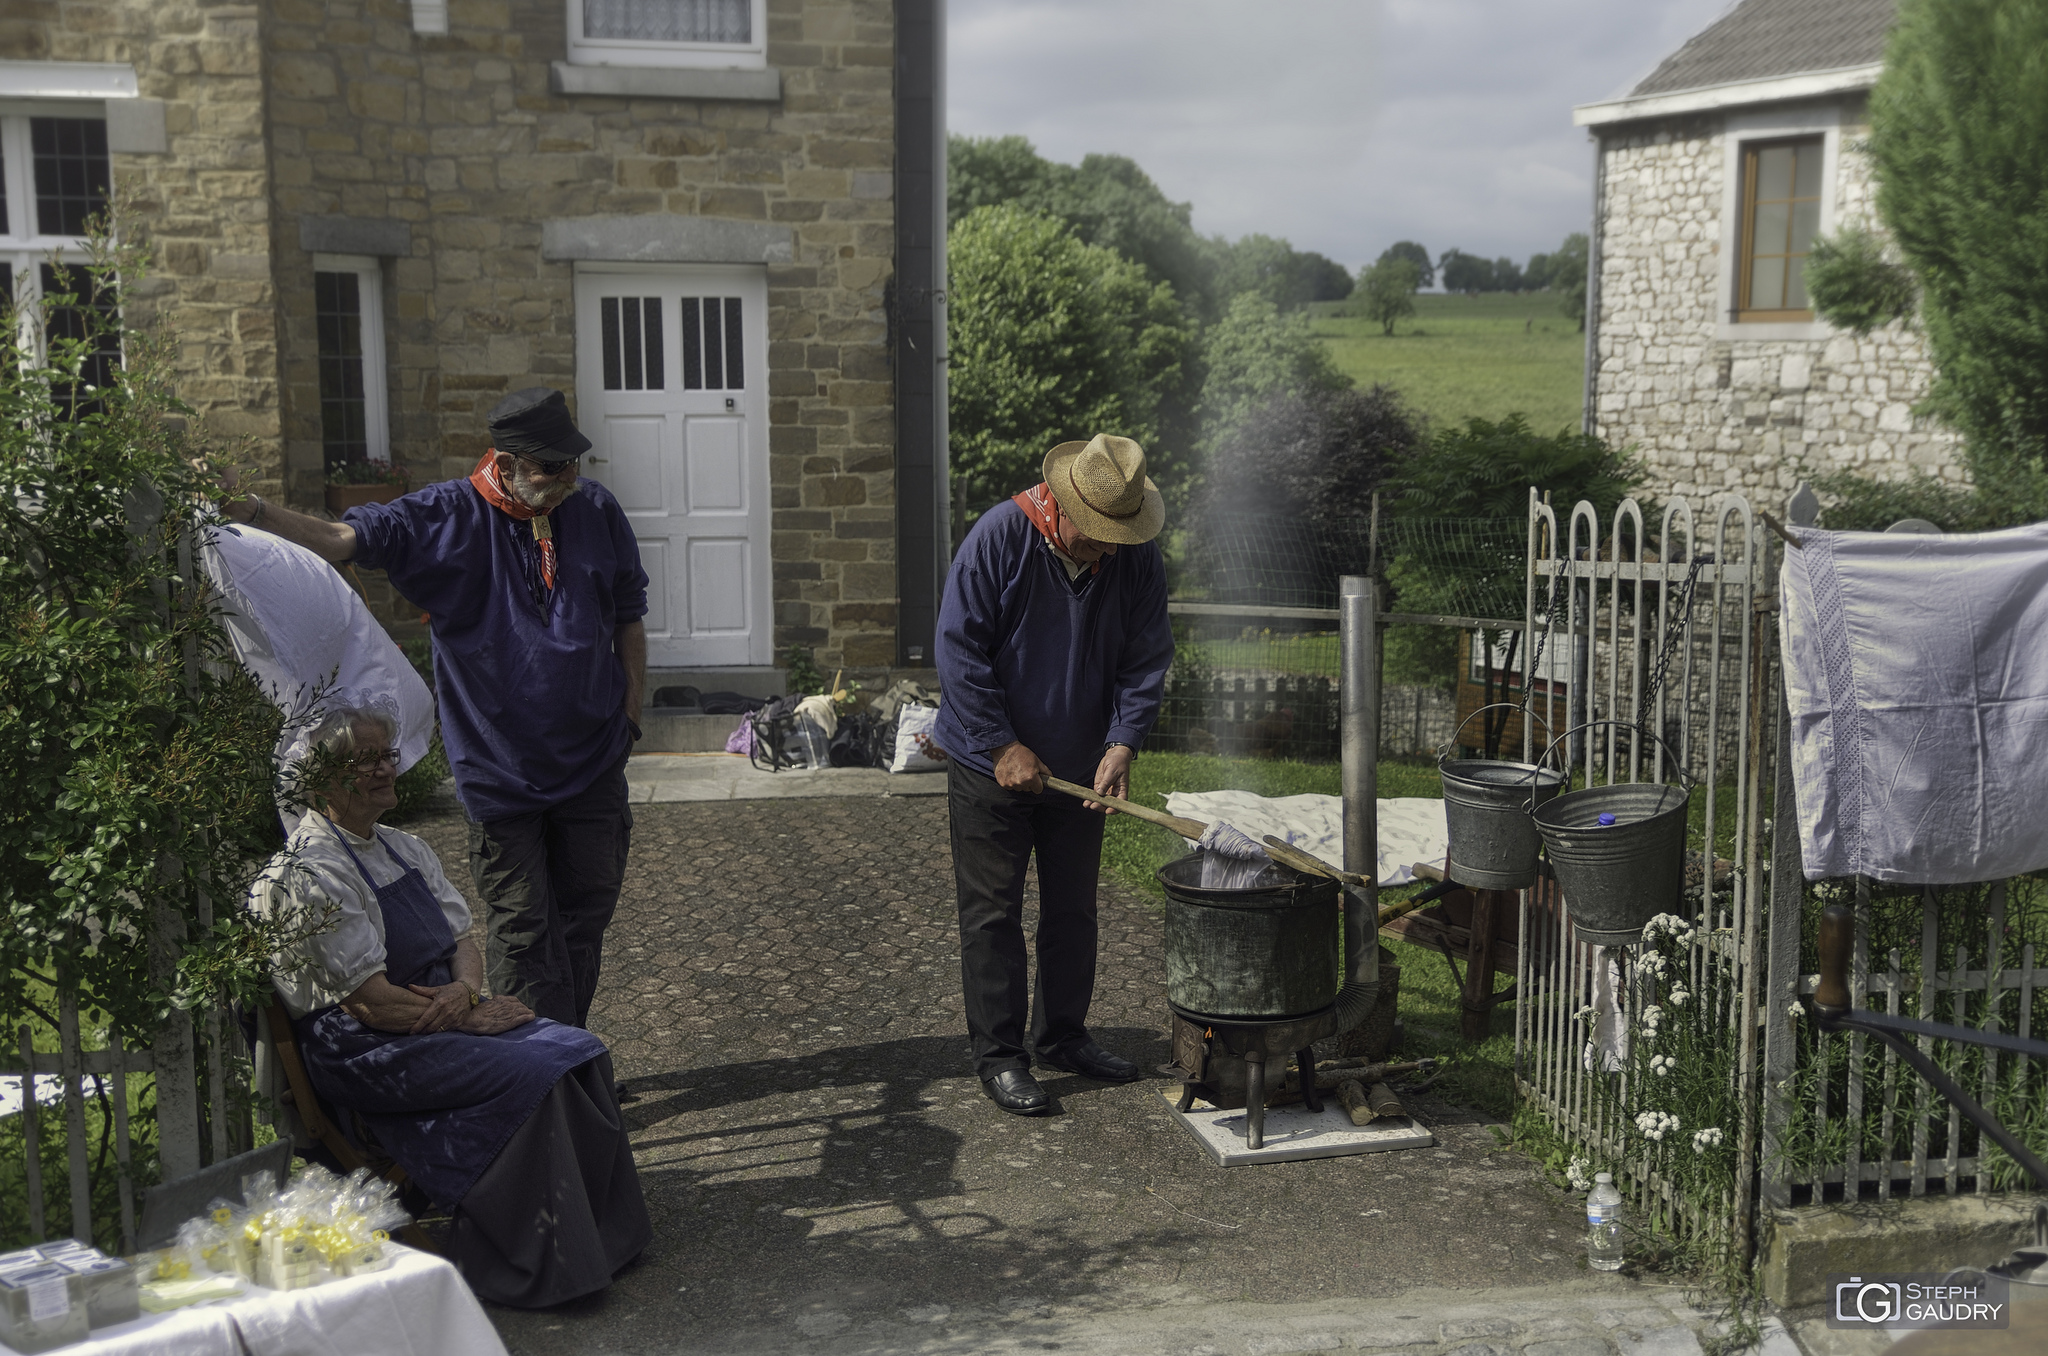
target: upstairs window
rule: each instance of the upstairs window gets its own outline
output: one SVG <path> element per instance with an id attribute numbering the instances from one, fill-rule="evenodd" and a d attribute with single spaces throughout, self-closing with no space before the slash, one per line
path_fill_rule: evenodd
<path id="1" fill-rule="evenodd" d="M 765 64 L 765 0 L 567 0 L 570 60 L 576 64 L 705 68 L 763 68 Z"/>
<path id="2" fill-rule="evenodd" d="M 1804 282 L 1804 265 L 1819 227 L 1825 139 L 1817 136 L 1790 140 L 1747 144 L 1742 150 L 1743 180 L 1741 252 L 1737 277 L 1736 320 L 1740 322 L 1806 322 L 1814 318 Z"/>
<path id="3" fill-rule="evenodd" d="M 105 124 L 102 119 L 43 117 L 0 114 L 0 294 L 25 305 L 43 294 L 50 261 L 81 264 L 87 260 L 86 237 L 91 219 L 107 210 L 111 178 Z"/>

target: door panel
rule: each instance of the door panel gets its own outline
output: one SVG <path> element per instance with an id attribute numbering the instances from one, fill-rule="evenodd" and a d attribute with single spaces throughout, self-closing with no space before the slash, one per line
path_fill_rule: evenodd
<path id="1" fill-rule="evenodd" d="M 595 442 L 585 470 L 617 495 L 641 543 L 643 564 L 650 576 L 649 663 L 664 667 L 763 665 L 773 662 L 769 605 L 765 270 L 757 267 L 674 267 L 582 265 L 576 276 L 579 423 Z"/>

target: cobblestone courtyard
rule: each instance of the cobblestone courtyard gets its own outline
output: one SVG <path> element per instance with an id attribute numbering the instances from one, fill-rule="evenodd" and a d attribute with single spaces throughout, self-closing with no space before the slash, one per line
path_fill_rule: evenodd
<path id="1" fill-rule="evenodd" d="M 1033 1324 L 1079 1314 L 1259 1301 L 1306 1315 L 1317 1300 L 1400 1296 L 1416 1287 L 1581 1289 L 1610 1310 L 1649 1302 L 1628 1281 L 1588 1275 L 1577 1262 L 1578 1225 L 1567 1202 L 1473 1117 L 1423 1102 L 1440 1143 L 1433 1149 L 1232 1170 L 1213 1168 L 1169 1117 L 1157 1077 L 1119 1088 L 1046 1072 L 1060 1114 L 1032 1121 L 1003 1115 L 984 1099 L 966 1063 L 944 798 L 868 797 L 638 805 L 632 857 L 593 1019 L 634 1096 L 627 1108 L 657 1236 L 644 1261 L 600 1299 L 546 1314 L 493 1313 L 514 1352 L 979 1350 L 999 1330 L 1031 1349 Z M 1167 1058 L 1160 919 L 1151 902 L 1103 883 L 1101 969 L 1092 1025 L 1100 1041 L 1152 1069 Z M 445 814 L 412 823 L 466 884 L 460 816 Z M 1426 1308 L 1407 1305 L 1407 1334 L 1353 1335 L 1347 1345 L 1457 1341 Z M 1675 1321 L 1662 1307 L 1632 1320 L 1640 1328 Z"/>

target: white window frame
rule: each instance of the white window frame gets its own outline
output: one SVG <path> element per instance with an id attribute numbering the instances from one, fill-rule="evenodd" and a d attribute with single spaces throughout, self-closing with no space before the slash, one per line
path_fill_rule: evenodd
<path id="1" fill-rule="evenodd" d="M 91 262 L 85 237 L 42 235 L 38 227 L 30 121 L 32 117 L 92 118 L 101 114 L 102 104 L 83 107 L 76 103 L 0 100 L 0 157 L 4 157 L 7 230 L 0 233 L 0 262 L 11 266 L 13 298 L 23 324 L 23 344 L 39 363 L 43 357 L 42 328 L 30 322 L 34 302 L 41 297 L 41 265 L 53 262 L 76 265 Z"/>
<path id="2" fill-rule="evenodd" d="M 702 69 L 766 69 L 766 0 L 750 0 L 752 42 L 747 44 L 655 42 L 588 38 L 584 36 L 584 0 L 565 0 L 569 64 Z"/>
<path id="3" fill-rule="evenodd" d="M 1836 332 L 1820 317 L 1804 322 L 1739 322 L 1734 319 L 1743 232 L 1745 147 L 1750 143 L 1820 136 L 1823 150 L 1819 221 L 1815 238 L 1833 233 L 1836 227 L 1842 110 L 1838 104 L 1729 115 L 1723 128 L 1724 184 L 1717 290 L 1714 300 L 1717 340 L 1824 340 Z"/>
<path id="4" fill-rule="evenodd" d="M 352 273 L 358 276 L 363 373 L 366 459 L 388 465 L 391 461 L 382 264 L 375 256 L 313 254 L 314 273 Z M 315 324 L 314 345 L 317 402 L 318 333 Z"/>

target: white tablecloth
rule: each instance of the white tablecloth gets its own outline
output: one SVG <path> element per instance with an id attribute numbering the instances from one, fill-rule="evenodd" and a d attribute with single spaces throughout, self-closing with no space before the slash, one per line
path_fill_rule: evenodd
<path id="1" fill-rule="evenodd" d="M 240 1298 L 156 1314 L 96 1331 L 91 1341 L 61 1349 L 79 1356 L 506 1356 L 506 1348 L 461 1277 L 446 1260 L 396 1246 L 394 1263 L 384 1271 L 287 1293 L 253 1288 Z"/>

